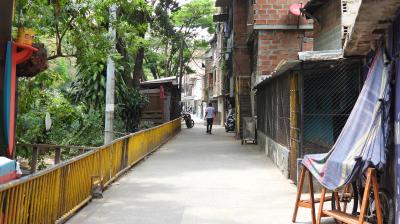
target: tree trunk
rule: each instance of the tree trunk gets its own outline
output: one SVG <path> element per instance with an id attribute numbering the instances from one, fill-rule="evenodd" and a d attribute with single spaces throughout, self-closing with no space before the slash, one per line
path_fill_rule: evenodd
<path id="1" fill-rule="evenodd" d="M 140 85 L 140 79 L 143 75 L 143 70 L 144 52 L 144 48 L 142 47 L 140 47 L 136 55 L 134 68 L 133 75 L 133 83 L 135 88 L 139 89 Z"/>
<path id="2" fill-rule="evenodd" d="M 125 44 L 121 38 L 117 36 L 117 41 L 116 48 L 118 52 L 119 53 L 120 53 L 123 58 L 123 73 L 122 77 L 126 85 L 130 88 L 134 88 L 134 86 L 135 86 L 131 76 L 132 71 L 129 62 L 130 64 L 130 59 L 128 51 L 124 48 Z"/>
<path id="3" fill-rule="evenodd" d="M 155 67 L 156 66 L 152 66 L 151 65 L 150 70 L 152 74 L 154 79 L 158 79 L 157 71 Z"/>

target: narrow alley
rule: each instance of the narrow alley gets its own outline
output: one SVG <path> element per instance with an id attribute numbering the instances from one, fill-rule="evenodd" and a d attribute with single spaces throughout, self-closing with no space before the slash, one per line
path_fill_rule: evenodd
<path id="1" fill-rule="evenodd" d="M 205 134 L 205 128 L 199 120 L 193 129 L 183 128 L 180 134 L 162 147 L 147 159 L 140 163 L 104 192 L 104 199 L 95 199 L 74 216 L 69 222 L 70 224 L 109 223 L 169 223 L 173 224 L 200 223 L 247 223 L 291 223 L 291 217 L 296 190 L 295 186 L 289 183 L 272 162 L 253 145 L 241 146 L 240 141 L 236 141 L 232 133 L 226 133 L 223 128 L 214 127 L 213 135 Z M 309 220 L 307 211 L 300 210 L 298 221 Z"/>

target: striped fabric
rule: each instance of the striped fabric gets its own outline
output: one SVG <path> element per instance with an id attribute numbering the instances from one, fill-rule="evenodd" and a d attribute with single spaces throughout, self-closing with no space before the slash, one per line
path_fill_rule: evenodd
<path id="1" fill-rule="evenodd" d="M 383 50 L 378 50 L 370 67 L 367 78 L 357 101 L 342 131 L 335 144 L 329 152 L 324 154 L 316 154 L 306 155 L 302 161 L 302 163 L 322 185 L 328 189 L 333 190 L 349 183 L 354 179 L 358 177 L 369 167 L 382 168 L 386 162 L 386 145 L 388 134 L 389 123 L 390 91 L 390 66 L 386 62 L 386 58 Z"/>
<path id="2" fill-rule="evenodd" d="M 13 66 L 13 61 L 14 60 L 12 53 L 13 46 L 12 42 L 8 42 L 7 45 L 5 71 L 3 87 L 3 93 L 2 106 L 3 114 L 2 121 L 3 134 L 2 138 L 3 148 L 2 150 L 5 150 L 8 157 L 12 157 L 14 148 L 14 138 L 15 120 L 15 116 L 16 110 L 15 112 L 16 84 L 16 75 L 15 66 Z"/>

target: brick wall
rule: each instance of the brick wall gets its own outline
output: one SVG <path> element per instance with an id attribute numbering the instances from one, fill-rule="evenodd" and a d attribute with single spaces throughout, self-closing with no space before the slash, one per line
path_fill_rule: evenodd
<path id="1" fill-rule="evenodd" d="M 304 6 L 307 0 L 257 0 L 253 6 L 254 20 L 254 24 L 261 25 L 297 25 L 299 21 L 299 17 L 294 15 L 289 12 L 290 5 L 297 3 L 303 3 Z M 300 24 L 306 24 L 308 23 L 304 18 L 300 18 Z"/>
<path id="2" fill-rule="evenodd" d="M 257 35 L 252 43 L 258 45 L 254 51 L 256 55 L 253 59 L 254 63 L 252 68 L 256 75 L 267 75 L 274 71 L 279 62 L 284 59 L 298 59 L 298 52 L 301 51 L 312 50 L 312 43 L 305 43 L 301 40 L 304 36 L 308 37 L 312 37 L 312 34 L 302 30 L 278 29 L 272 30 L 267 29 L 263 30 L 258 30 Z M 306 4 L 307 0 L 255 0 L 254 4 L 250 7 L 249 13 L 253 13 L 253 16 L 247 16 L 247 18 L 253 18 L 255 21 L 247 21 L 256 25 L 303 25 L 308 24 L 313 21 L 308 21 L 303 17 L 299 17 L 294 15 L 289 12 L 289 9 L 292 4 L 301 3 Z"/>
<path id="3" fill-rule="evenodd" d="M 233 25 L 234 39 L 233 62 L 233 72 L 234 76 L 247 76 L 251 74 L 250 55 L 249 50 L 247 46 L 247 21 L 243 18 L 247 18 L 247 13 L 248 1 L 238 0 L 234 0 L 233 5 Z"/>
<path id="4" fill-rule="evenodd" d="M 304 35 L 304 31 L 298 30 L 260 30 L 258 33 L 258 42 L 257 67 L 257 75 L 268 75 L 275 70 L 280 61 L 284 59 L 286 60 L 291 59 L 295 60 L 298 59 L 298 52 L 302 50 L 305 51 L 312 50 L 312 43 L 302 43 L 302 38 Z"/>

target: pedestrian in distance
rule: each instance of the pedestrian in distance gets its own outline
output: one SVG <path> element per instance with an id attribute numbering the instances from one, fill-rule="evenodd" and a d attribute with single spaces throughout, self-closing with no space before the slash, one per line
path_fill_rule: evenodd
<path id="1" fill-rule="evenodd" d="M 216 111 L 214 107 L 212 107 L 212 103 L 209 103 L 208 106 L 205 111 L 205 118 L 207 121 L 207 133 L 211 134 L 213 121 L 215 116 L 216 116 Z"/>

